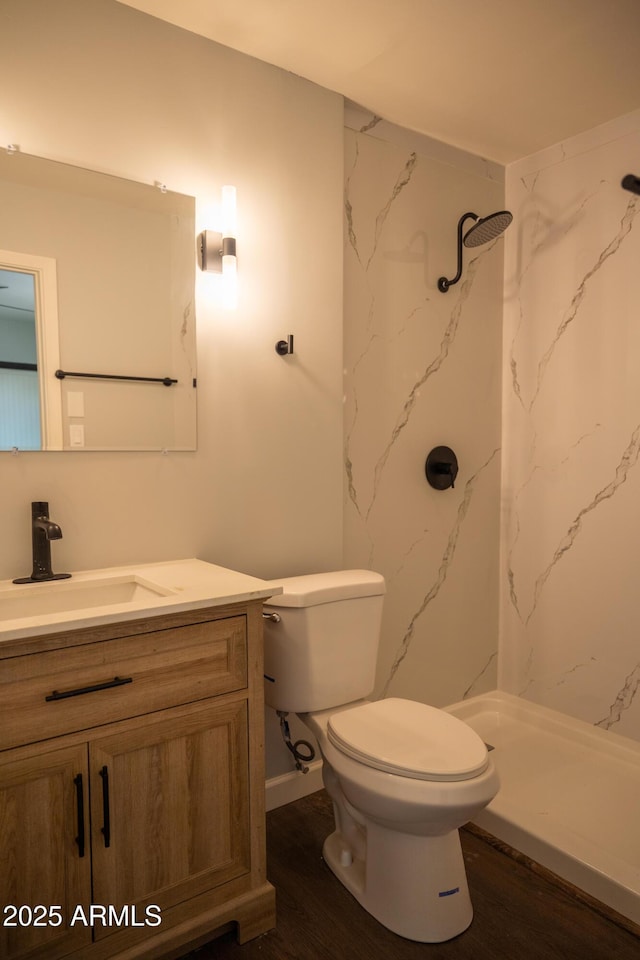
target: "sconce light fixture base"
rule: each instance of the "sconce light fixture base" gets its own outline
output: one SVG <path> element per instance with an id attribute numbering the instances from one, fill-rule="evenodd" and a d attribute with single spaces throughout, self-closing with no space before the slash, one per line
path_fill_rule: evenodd
<path id="1" fill-rule="evenodd" d="M 200 269 L 207 272 L 222 273 L 223 237 L 221 232 L 209 230 L 204 230 L 199 236 L 198 252 Z"/>
<path id="2" fill-rule="evenodd" d="M 199 265 L 202 271 L 217 273 L 223 273 L 224 257 L 236 258 L 236 239 L 232 237 L 224 237 L 221 232 L 206 230 L 199 235 L 198 253 L 199 257 Z"/>

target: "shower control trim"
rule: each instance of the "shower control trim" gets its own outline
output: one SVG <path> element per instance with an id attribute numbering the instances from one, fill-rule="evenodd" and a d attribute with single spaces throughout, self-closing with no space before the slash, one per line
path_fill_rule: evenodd
<path id="1" fill-rule="evenodd" d="M 455 482 L 458 472 L 458 460 L 452 449 L 446 446 L 437 446 L 431 450 L 427 457 L 425 465 L 425 475 L 430 485 L 439 491 L 454 487 Z"/>

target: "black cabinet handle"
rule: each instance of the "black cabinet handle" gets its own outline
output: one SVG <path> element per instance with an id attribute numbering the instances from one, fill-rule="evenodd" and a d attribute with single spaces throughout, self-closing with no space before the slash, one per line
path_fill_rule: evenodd
<path id="1" fill-rule="evenodd" d="M 85 857 L 85 829 L 84 806 L 83 779 L 82 774 L 78 774 L 73 781 L 76 788 L 77 814 L 77 825 L 78 833 L 74 841 L 78 844 L 79 858 Z"/>
<path id="2" fill-rule="evenodd" d="M 110 845 L 110 815 L 109 792 L 109 779 L 107 766 L 105 764 L 98 773 L 102 779 L 103 813 L 103 824 L 101 831 L 104 837 L 104 845 L 107 849 Z"/>
<path id="3" fill-rule="evenodd" d="M 46 702 L 62 700 L 68 698 L 132 683 L 134 678 L 121 678 L 116 676 L 112 680 L 84 687 L 62 692 L 55 690 L 44 698 Z"/>

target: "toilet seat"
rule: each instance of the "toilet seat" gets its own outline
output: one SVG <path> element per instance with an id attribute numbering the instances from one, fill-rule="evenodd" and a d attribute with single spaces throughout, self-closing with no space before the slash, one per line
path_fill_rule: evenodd
<path id="1" fill-rule="evenodd" d="M 452 715 L 423 703 L 395 698 L 391 698 L 362 704 L 333 714 L 329 717 L 327 728 L 328 739 L 339 751 L 369 767 L 408 778 L 435 781 L 457 781 L 475 778 L 487 769 L 489 758 L 485 744 L 472 728 Z"/>

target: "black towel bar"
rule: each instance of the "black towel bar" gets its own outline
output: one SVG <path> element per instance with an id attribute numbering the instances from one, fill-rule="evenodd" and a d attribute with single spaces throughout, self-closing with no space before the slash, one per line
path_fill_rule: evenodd
<path id="1" fill-rule="evenodd" d="M 63 379 L 66 377 L 107 379 L 133 381 L 161 383 L 168 387 L 178 382 L 177 380 L 167 377 L 162 378 L 158 377 L 145 377 L 125 375 L 117 375 L 75 372 L 65 371 L 59 369 L 55 371 L 55 376 L 59 379 Z"/>

